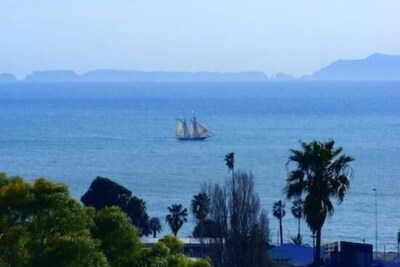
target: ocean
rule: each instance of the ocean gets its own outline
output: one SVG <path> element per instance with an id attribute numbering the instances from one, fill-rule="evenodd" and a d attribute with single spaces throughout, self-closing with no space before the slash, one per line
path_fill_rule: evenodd
<path id="1" fill-rule="evenodd" d="M 375 193 L 372 189 L 377 188 L 378 250 L 395 251 L 397 247 L 396 235 L 400 228 L 400 166 L 399 162 L 400 142 L 400 82 L 246 82 L 240 83 L 212 82 L 140 83 L 130 82 L 82 83 L 76 82 L 64 83 L 24 82 L 0 83 L 0 170 L 32 180 L 40 176 L 67 184 L 72 196 L 78 200 L 96 176 L 107 177 L 132 190 L 133 194 L 145 200 L 149 215 L 158 217 L 164 222 L 168 205 L 178 203 L 189 209 L 192 196 L 198 192 L 202 182 L 223 183 L 229 177 L 223 156 L 229 152 L 235 152 L 236 161 L 235 168 L 254 173 L 256 188 L 263 208 L 271 211 L 273 202 L 281 199 L 286 201 L 286 214 L 283 223 L 285 241 L 297 233 L 297 221 L 291 214 L 289 201 L 284 199 L 283 190 L 287 173 L 286 165 L 290 149 L 300 149 L 300 141 L 335 139 L 337 145 L 343 147 L 345 153 L 357 159 L 351 165 L 354 172 L 350 189 L 343 203 L 335 206 L 334 216 L 326 220 L 322 234 L 324 243 L 343 240 L 375 244 Z M 175 139 L 175 118 L 191 117 L 194 110 L 197 118 L 215 134 L 212 138 L 197 142 L 183 142 Z M 278 222 L 269 211 L 272 242 L 277 242 Z M 178 233 L 183 237 L 191 236 L 193 217 L 189 215 L 189 220 Z M 301 226 L 305 242 L 312 243 L 311 234 L 304 221 Z M 168 225 L 163 223 L 163 234 L 169 233 Z"/>

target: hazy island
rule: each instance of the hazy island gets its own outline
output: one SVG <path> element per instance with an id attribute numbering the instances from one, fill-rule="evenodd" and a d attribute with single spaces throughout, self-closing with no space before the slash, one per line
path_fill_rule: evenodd
<path id="1" fill-rule="evenodd" d="M 356 60 L 338 60 L 308 76 L 304 76 L 299 79 L 307 80 L 400 80 L 400 56 L 392 56 L 380 54 L 374 54 L 364 59 Z"/>
<path id="2" fill-rule="evenodd" d="M 16 77 L 13 74 L 9 73 L 0 73 L 0 82 L 11 82 L 16 81 Z"/>
<path id="3" fill-rule="evenodd" d="M 152 72 L 132 71 L 104 69 L 102 70 L 93 70 L 80 75 L 70 70 L 61 70 L 39 71 L 34 72 L 25 78 L 26 81 L 117 81 L 160 82 L 194 81 L 213 81 L 217 82 L 230 81 L 268 81 L 268 76 L 261 72 L 238 72 L 236 73 L 208 72 Z"/>
<path id="4" fill-rule="evenodd" d="M 175 72 L 157 71 L 151 72 L 124 70 L 102 69 L 89 71 L 83 74 L 79 74 L 71 70 L 57 70 L 35 71 L 25 77 L 22 81 L 57 82 L 109 82 L 113 81 L 128 82 L 194 82 L 198 81 L 207 82 L 253 82 L 276 81 L 293 81 L 297 80 L 316 81 L 348 81 L 352 80 L 357 81 L 386 80 L 400 80 L 400 56 L 395 56 L 380 54 L 377 53 L 363 59 L 351 60 L 338 60 L 319 70 L 310 75 L 305 75 L 296 79 L 294 76 L 280 72 L 270 76 L 260 71 L 230 72 Z M 10 82 L 17 80 L 13 74 L 8 73 L 0 74 L 0 82 Z"/>
<path id="5" fill-rule="evenodd" d="M 282 73 L 279 73 L 275 74 L 272 78 L 271 76 L 271 80 L 276 81 L 292 81 L 296 79 L 294 76 L 288 74 Z"/>

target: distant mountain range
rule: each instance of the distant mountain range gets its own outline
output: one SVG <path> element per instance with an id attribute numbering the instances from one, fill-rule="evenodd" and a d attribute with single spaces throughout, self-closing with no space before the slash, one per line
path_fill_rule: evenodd
<path id="1" fill-rule="evenodd" d="M 81 75 L 69 70 L 36 71 L 26 76 L 24 81 L 49 81 L 53 82 L 68 81 L 137 81 L 141 82 L 152 81 L 253 81 L 291 81 L 297 79 L 289 74 L 279 73 L 270 77 L 264 73 L 255 71 L 251 72 L 224 73 L 220 72 L 151 72 L 133 71 L 111 70 L 104 69 L 102 70 L 93 70 Z M 392 56 L 380 54 L 374 54 L 364 59 L 356 60 L 338 60 L 310 75 L 302 76 L 296 80 L 314 80 L 318 81 L 325 80 L 400 80 L 400 56 Z M 15 75 L 8 73 L 0 74 L 0 81 L 7 82 L 16 81 Z"/>
<path id="2" fill-rule="evenodd" d="M 148 72 L 132 71 L 110 70 L 93 70 L 81 75 L 71 71 L 58 70 L 60 71 L 40 71 L 34 72 L 26 77 L 25 80 L 30 81 L 137 81 L 141 82 L 154 81 L 152 82 L 161 81 L 268 81 L 268 76 L 261 72 L 248 72 L 230 73 L 208 72 L 197 72 L 193 73 L 189 72 Z"/>
<path id="3" fill-rule="evenodd" d="M 334 62 L 309 76 L 304 76 L 299 79 L 308 80 L 400 80 L 400 56 L 392 56 L 380 54 L 374 54 L 364 59 L 358 60 L 339 60 Z"/>
<path id="4" fill-rule="evenodd" d="M 0 82 L 9 82 L 16 81 L 16 77 L 13 74 L 9 73 L 0 73 Z"/>

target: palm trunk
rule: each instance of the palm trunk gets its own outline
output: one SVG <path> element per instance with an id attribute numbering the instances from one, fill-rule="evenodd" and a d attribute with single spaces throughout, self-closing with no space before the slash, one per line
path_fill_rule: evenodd
<path id="1" fill-rule="evenodd" d="M 298 219 L 298 237 L 300 237 L 300 216 Z"/>
<path id="2" fill-rule="evenodd" d="M 241 255 L 237 252 L 239 251 L 238 246 L 239 242 L 238 237 L 239 228 L 238 230 L 238 210 L 236 190 L 235 178 L 234 174 L 234 170 L 232 167 L 232 212 L 231 217 L 232 215 L 231 222 L 232 235 L 231 237 L 232 241 L 231 242 L 231 250 L 230 254 L 233 259 L 233 266 L 235 267 L 239 264 Z"/>
<path id="3" fill-rule="evenodd" d="M 224 265 L 224 248 L 222 239 L 221 238 L 220 245 L 220 251 L 219 251 L 220 253 L 219 257 L 220 263 L 220 267 L 223 267 Z"/>
<path id="4" fill-rule="evenodd" d="M 322 230 L 321 228 L 316 231 L 316 245 L 314 259 L 314 265 L 315 267 L 319 267 L 320 266 L 320 262 L 321 246 L 321 234 Z"/>
<path id="5" fill-rule="evenodd" d="M 282 246 L 283 242 L 283 237 L 282 222 L 282 218 L 279 219 L 280 227 L 279 225 L 280 229 L 280 243 Z"/>
<path id="6" fill-rule="evenodd" d="M 201 251 L 202 256 L 204 252 L 203 253 L 204 242 L 203 244 L 204 240 L 204 232 L 203 228 L 204 220 L 201 220 L 200 223 L 200 233 L 201 239 L 200 237 Z"/>

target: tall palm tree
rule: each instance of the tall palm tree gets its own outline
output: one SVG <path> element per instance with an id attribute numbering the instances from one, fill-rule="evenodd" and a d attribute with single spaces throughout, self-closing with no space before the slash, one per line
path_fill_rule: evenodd
<path id="1" fill-rule="evenodd" d="M 187 218 L 188 214 L 186 207 L 184 210 L 181 204 L 174 204 L 168 208 L 169 213 L 166 217 L 166 221 L 174 235 L 176 236 L 181 227 L 182 227 L 183 223 L 187 222 Z"/>
<path id="2" fill-rule="evenodd" d="M 233 196 L 232 200 L 233 210 L 235 212 L 235 202 L 236 197 L 235 190 L 236 187 L 235 186 L 234 167 L 235 160 L 234 157 L 234 152 L 230 152 L 232 153 L 227 153 L 225 156 L 225 161 L 227 168 L 228 166 L 228 171 L 230 171 L 232 176 L 232 190 Z M 236 216 L 234 213 L 231 218 L 235 221 Z"/>
<path id="3" fill-rule="evenodd" d="M 400 255 L 400 229 L 397 234 L 397 243 L 398 247 L 397 256 L 400 257 L 399 253 Z"/>
<path id="4" fill-rule="evenodd" d="M 303 216 L 304 212 L 304 203 L 302 199 L 300 198 L 298 198 L 292 202 L 291 212 L 296 219 L 298 219 L 298 230 L 297 239 L 301 240 L 300 239 L 301 236 L 300 231 L 300 221 Z"/>
<path id="5" fill-rule="evenodd" d="M 191 201 L 191 209 L 192 213 L 199 222 L 203 221 L 207 216 L 210 211 L 210 199 L 206 193 L 205 192 L 201 192 L 196 195 L 194 195 L 192 200 Z"/>
<path id="6" fill-rule="evenodd" d="M 227 168 L 228 166 L 229 171 L 233 172 L 232 173 L 232 177 L 233 177 L 234 167 L 234 161 L 235 163 L 234 156 L 234 152 L 232 152 L 225 155 L 225 161 Z"/>
<path id="7" fill-rule="evenodd" d="M 321 235 L 323 225 L 327 216 L 333 215 L 334 211 L 333 203 L 331 202 L 331 198 L 336 198 L 339 204 L 343 201 L 350 184 L 350 178 L 352 174 L 349 164 L 354 158 L 342 154 L 342 147 L 334 148 L 334 140 L 325 142 L 313 141 L 309 144 L 301 142 L 301 150 L 290 149 L 291 154 L 287 164 L 288 169 L 290 164 L 294 164 L 294 169 L 289 172 L 285 189 L 286 196 L 290 199 L 300 197 L 305 193 L 304 206 L 304 217 L 311 231 L 316 234 L 316 247 L 314 257 L 314 265 L 319 267 L 321 246 Z"/>
<path id="8" fill-rule="evenodd" d="M 149 221 L 149 223 L 150 229 L 152 233 L 154 238 L 156 238 L 157 233 L 160 233 L 162 230 L 162 228 L 160 220 L 156 217 L 152 217 Z"/>
<path id="9" fill-rule="evenodd" d="M 282 246 L 283 242 L 283 237 L 282 224 L 282 220 L 286 213 L 285 209 L 285 203 L 284 203 L 280 200 L 273 203 L 273 216 L 277 218 L 279 221 L 280 239 L 280 243 Z"/>
<path id="10" fill-rule="evenodd" d="M 234 163 L 235 163 L 234 152 L 232 152 L 225 155 L 225 161 L 227 168 L 228 166 L 228 171 L 230 171 L 232 176 L 232 211 L 230 220 L 231 222 L 231 231 L 234 233 L 233 236 L 237 236 L 236 234 L 239 230 L 238 220 L 239 222 L 237 211 L 237 204 L 236 206 L 237 200 L 236 187 L 235 182 Z M 236 245 L 239 242 L 234 242 L 232 243 Z"/>

